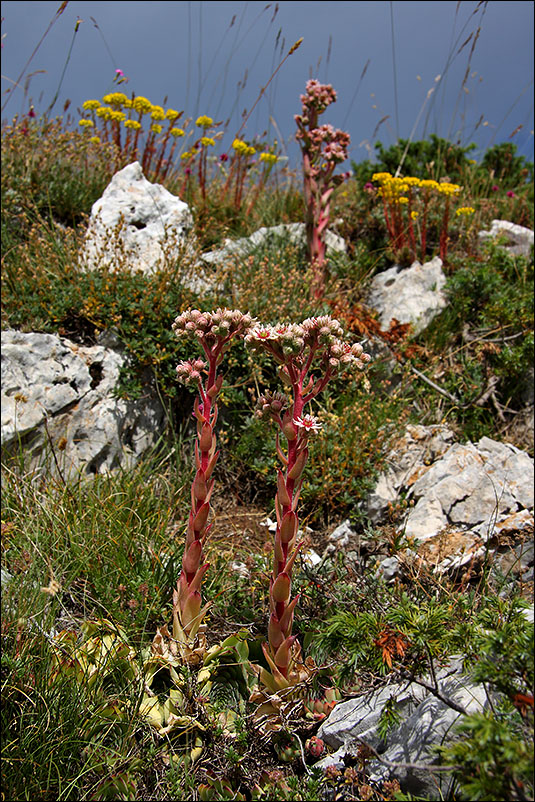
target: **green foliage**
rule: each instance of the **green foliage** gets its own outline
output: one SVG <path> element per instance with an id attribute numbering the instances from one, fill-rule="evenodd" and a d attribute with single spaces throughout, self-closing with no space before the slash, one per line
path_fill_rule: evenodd
<path id="1" fill-rule="evenodd" d="M 420 178 L 438 180 L 446 175 L 451 182 L 460 183 L 464 169 L 468 162 L 467 155 L 477 147 L 474 143 L 463 148 L 432 133 L 428 140 L 412 142 L 405 139 L 399 139 L 397 143 L 386 148 L 381 142 L 376 142 L 377 161 L 372 163 L 368 160 L 357 164 L 353 162 L 352 167 L 355 178 L 363 185 L 370 180 L 374 172 L 390 172 L 393 176 L 402 162 L 401 174 L 414 176 Z M 401 162 L 406 150 L 406 156 Z"/>
<path id="2" fill-rule="evenodd" d="M 532 162 L 528 162 L 524 156 L 517 155 L 517 146 L 512 143 L 501 143 L 493 146 L 486 151 L 481 162 L 481 168 L 492 174 L 493 179 L 500 183 L 503 189 L 513 190 L 525 183 L 532 183 L 534 166 Z"/>

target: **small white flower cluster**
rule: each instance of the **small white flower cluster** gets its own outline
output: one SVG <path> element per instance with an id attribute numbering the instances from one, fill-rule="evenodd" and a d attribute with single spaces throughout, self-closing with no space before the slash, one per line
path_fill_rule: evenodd
<path id="1" fill-rule="evenodd" d="M 197 384 L 201 379 L 201 372 L 206 369 L 207 363 L 201 359 L 197 359 L 193 360 L 181 361 L 176 367 L 177 377 L 179 381 L 186 385 L 194 383 Z"/>
<path id="2" fill-rule="evenodd" d="M 254 322 L 252 317 L 247 313 L 243 313 L 239 310 L 219 309 L 214 312 L 202 312 L 195 309 L 185 311 L 175 319 L 172 328 L 177 337 L 193 335 L 197 336 L 199 340 L 212 343 L 219 339 L 228 339 L 237 334 L 243 334 L 248 331 Z"/>
<path id="3" fill-rule="evenodd" d="M 344 333 L 338 321 L 328 316 L 306 319 L 302 324 L 293 324 L 269 326 L 263 325 L 253 326 L 245 336 L 245 343 L 255 351 L 265 350 L 273 354 L 278 361 L 283 364 L 291 357 L 303 361 L 305 349 L 317 351 L 325 367 L 332 371 L 352 367 L 362 371 L 371 359 L 370 355 L 364 352 L 360 344 L 350 344 L 342 340 Z"/>

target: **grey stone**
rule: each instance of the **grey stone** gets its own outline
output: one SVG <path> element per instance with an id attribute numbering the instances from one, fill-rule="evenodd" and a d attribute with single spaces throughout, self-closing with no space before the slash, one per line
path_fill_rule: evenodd
<path id="1" fill-rule="evenodd" d="M 370 782 L 381 782 L 392 777 L 399 780 L 403 791 L 433 799 L 451 783 L 450 775 L 437 775 L 425 769 L 404 766 L 398 764 L 415 764 L 431 767 L 438 761 L 432 747 L 448 743 L 454 736 L 454 726 L 463 715 L 444 700 L 449 700 L 469 714 L 483 710 L 488 705 L 487 692 L 483 685 L 472 682 L 469 677 L 462 675 L 463 657 L 451 657 L 446 666 L 435 671 L 440 698 L 417 682 L 394 683 L 359 697 L 338 704 L 320 727 L 317 735 L 336 751 L 315 764 L 322 769 L 330 765 L 342 765 L 345 754 L 354 755 L 361 743 L 365 743 L 377 751 L 383 761 L 396 764 L 395 769 L 372 758 L 368 764 Z M 396 701 L 396 706 L 402 720 L 400 724 L 391 728 L 384 739 L 379 734 L 378 726 L 384 706 L 392 696 Z M 423 680 L 428 684 L 432 681 L 427 677 Z"/>
<path id="2" fill-rule="evenodd" d="M 193 219 L 188 205 L 160 185 L 151 183 L 144 177 L 141 166 L 138 162 L 134 162 L 116 173 L 100 199 L 93 204 L 89 224 L 80 258 L 81 263 L 87 270 L 126 264 L 132 271 L 151 273 L 167 265 L 175 263 L 183 255 L 187 242 L 187 236 L 193 224 Z"/>
<path id="3" fill-rule="evenodd" d="M 482 231 L 478 232 L 478 237 L 483 241 L 499 238 L 504 238 L 506 241 L 505 249 L 513 255 L 530 256 L 530 251 L 534 244 L 534 233 L 531 229 L 506 221 L 496 219 L 492 221 L 490 231 Z"/>
<path id="4" fill-rule="evenodd" d="M 29 469 L 57 472 L 56 459 L 64 479 L 74 479 L 81 474 L 90 475 L 133 465 L 143 453 L 155 445 L 164 428 L 164 414 L 160 402 L 148 388 L 146 396 L 137 402 L 112 397 L 125 358 L 119 353 L 101 345 L 83 346 L 50 334 L 20 332 L 8 330 L 1 333 L 2 350 L 1 361 L 2 391 L 1 439 L 5 454 L 16 454 L 21 451 Z"/>
<path id="5" fill-rule="evenodd" d="M 272 227 L 262 227 L 247 238 L 231 239 L 225 239 L 222 248 L 203 254 L 200 259 L 206 263 L 214 265 L 223 263 L 231 257 L 240 257 L 247 256 L 260 246 L 267 245 L 271 241 L 283 238 L 292 244 L 304 246 L 306 242 L 305 235 L 305 225 L 301 223 L 294 223 L 290 224 L 282 224 Z M 346 243 L 341 237 L 328 230 L 326 236 L 327 254 L 346 253 Z"/>
<path id="6" fill-rule="evenodd" d="M 400 323 L 411 323 L 415 333 L 420 333 L 447 304 L 447 300 L 443 290 L 446 283 L 446 277 L 443 272 L 441 258 L 436 258 L 423 265 L 416 261 L 410 268 L 402 269 L 395 266 L 375 276 L 372 280 L 366 300 L 368 304 L 378 312 L 380 324 L 384 331 L 388 329 L 392 320 L 396 320 Z"/>

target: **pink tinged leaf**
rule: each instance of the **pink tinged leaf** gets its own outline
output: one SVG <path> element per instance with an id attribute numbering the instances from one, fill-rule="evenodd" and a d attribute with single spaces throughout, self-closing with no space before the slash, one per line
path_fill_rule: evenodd
<path id="1" fill-rule="evenodd" d="M 276 603 L 286 602 L 290 598 L 291 586 L 290 576 L 286 573 L 282 572 L 273 583 L 271 590 L 271 595 Z"/>
<path id="2" fill-rule="evenodd" d="M 286 637 L 291 633 L 294 615 L 294 611 L 299 599 L 299 594 L 288 604 L 280 620 L 280 627 Z"/>
<path id="3" fill-rule="evenodd" d="M 186 629 L 199 615 L 201 606 L 201 595 L 199 591 L 195 591 L 190 595 L 189 595 L 182 606 L 181 617 L 182 626 Z"/>
<path id="4" fill-rule="evenodd" d="M 289 665 L 291 654 L 291 648 L 296 639 L 296 636 L 288 636 L 278 648 L 274 656 L 274 661 L 279 669 L 286 669 Z"/>
<path id="5" fill-rule="evenodd" d="M 304 448 L 298 455 L 296 460 L 294 464 L 291 468 L 288 473 L 288 479 L 296 479 L 300 477 L 303 471 L 308 458 L 308 448 Z"/>
<path id="6" fill-rule="evenodd" d="M 274 679 L 277 684 L 278 688 L 282 688 L 287 687 L 288 684 L 285 677 L 279 670 L 272 657 L 266 644 L 262 642 L 262 649 L 266 660 L 271 669 Z"/>
<path id="7" fill-rule="evenodd" d="M 184 553 L 182 563 L 183 570 L 188 574 L 194 573 L 198 570 L 202 556 L 202 546 L 201 541 L 195 540 Z"/>
<path id="8" fill-rule="evenodd" d="M 285 421 L 282 426 L 282 430 L 288 441 L 292 441 L 297 437 L 295 425 L 290 421 Z"/>
<path id="9" fill-rule="evenodd" d="M 206 524 L 210 509 L 210 503 L 204 502 L 197 512 L 194 518 L 193 523 L 193 528 L 196 533 L 200 533 L 202 531 Z"/>
<path id="10" fill-rule="evenodd" d="M 192 486 L 192 494 L 196 501 L 204 501 L 208 495 L 208 491 L 205 474 L 201 469 L 198 469 L 194 480 Z"/>
<path id="11" fill-rule="evenodd" d="M 282 543 L 288 543 L 292 541 L 296 534 L 298 527 L 298 518 L 295 512 L 289 511 L 283 517 L 280 529 L 280 537 Z"/>
<path id="12" fill-rule="evenodd" d="M 223 382 L 223 376 L 219 376 L 216 380 L 214 384 L 207 391 L 207 395 L 212 399 L 218 395 L 221 389 Z"/>
<path id="13" fill-rule="evenodd" d="M 196 591 L 200 590 L 201 585 L 203 577 L 209 567 L 209 563 L 205 563 L 204 565 L 200 566 L 195 575 L 189 586 L 190 591 Z"/>
<path id="14" fill-rule="evenodd" d="M 278 468 L 277 491 L 279 502 L 283 507 L 287 507 L 291 505 L 291 500 L 286 488 L 284 476 L 281 470 Z"/>
<path id="15" fill-rule="evenodd" d="M 268 629 L 268 637 L 270 645 L 274 652 L 276 651 L 284 640 L 284 636 L 282 632 L 280 624 L 276 615 L 272 613 L 269 620 Z"/>
<path id="16" fill-rule="evenodd" d="M 196 419 L 201 423 L 203 423 L 205 419 L 200 409 L 201 405 L 199 398 L 196 398 L 194 404 L 194 413 L 193 413 Z"/>
<path id="17" fill-rule="evenodd" d="M 287 561 L 284 570 L 290 577 L 297 556 L 304 542 L 300 542 L 296 547 Z"/>
<path id="18" fill-rule="evenodd" d="M 203 423 L 201 434 L 199 440 L 200 450 L 205 453 L 209 451 L 212 447 L 213 437 L 212 428 L 209 423 Z"/>
<path id="19" fill-rule="evenodd" d="M 212 456 L 204 472 L 206 479 L 209 479 L 217 461 L 220 452 L 218 449 Z"/>
<path id="20" fill-rule="evenodd" d="M 282 545 L 281 533 L 277 530 L 275 535 L 274 546 L 274 557 L 277 562 L 281 562 L 285 560 L 285 556 Z"/>

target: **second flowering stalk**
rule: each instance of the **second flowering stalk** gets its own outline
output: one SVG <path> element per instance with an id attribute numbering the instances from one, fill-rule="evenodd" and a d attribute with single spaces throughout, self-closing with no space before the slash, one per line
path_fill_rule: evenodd
<path id="1" fill-rule="evenodd" d="M 309 453 L 308 444 L 309 437 L 320 428 L 320 423 L 311 415 L 305 412 L 306 407 L 325 387 L 332 378 L 349 369 L 363 370 L 370 357 L 359 344 L 350 344 L 342 340 L 343 332 L 339 323 L 335 319 L 325 316 L 306 320 L 301 324 L 253 327 L 245 337 L 245 341 L 253 350 L 268 352 L 279 365 L 279 375 L 289 389 L 289 397 L 281 393 L 266 393 L 259 397 L 257 412 L 259 417 L 272 419 L 277 426 L 277 452 L 284 468 L 278 468 L 275 507 L 277 524 L 275 534 L 273 567 L 270 582 L 270 615 L 268 627 L 268 644 L 264 646 L 264 653 L 272 673 L 262 671 L 260 677 L 262 683 L 272 693 L 300 681 L 298 661 L 300 650 L 292 631 L 293 617 L 299 596 L 291 597 L 292 570 L 301 545 L 298 541 L 299 522 L 297 509 L 303 481 L 303 476 Z M 285 451 L 280 442 L 281 433 L 286 441 Z"/>

